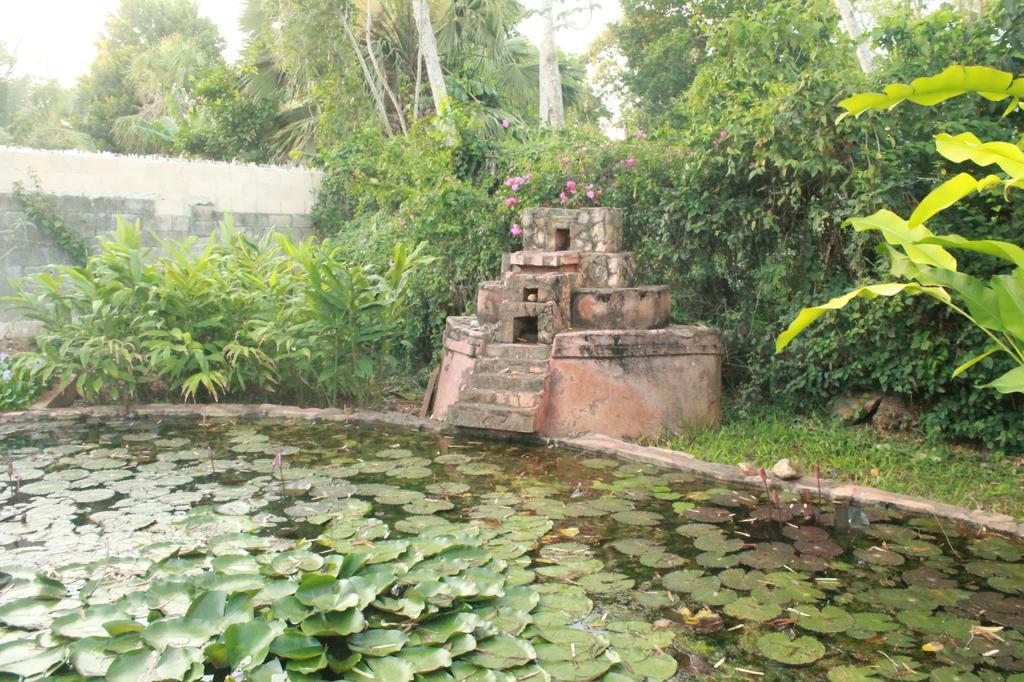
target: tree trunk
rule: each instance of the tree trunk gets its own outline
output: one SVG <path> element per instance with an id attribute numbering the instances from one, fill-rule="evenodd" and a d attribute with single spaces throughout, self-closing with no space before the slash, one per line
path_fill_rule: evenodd
<path id="1" fill-rule="evenodd" d="M 862 32 L 853 10 L 852 6 L 849 0 L 835 0 L 836 6 L 842 18 L 843 22 L 850 37 L 855 42 L 857 57 L 863 72 L 866 74 L 871 72 L 873 68 L 872 56 L 868 45 L 861 38 Z"/>
<path id="2" fill-rule="evenodd" d="M 343 12 L 341 17 L 344 30 L 350 42 L 351 47 L 359 63 L 369 90 L 377 108 L 383 126 L 388 137 L 394 135 L 383 99 L 376 82 L 367 65 L 349 25 L 347 18 Z"/>
<path id="3" fill-rule="evenodd" d="M 540 85 L 540 114 L 541 122 L 555 129 L 563 127 L 565 123 L 561 81 L 558 60 L 555 36 L 553 0 L 543 0 L 541 9 L 542 21 L 542 37 L 540 47 Z"/>
<path id="4" fill-rule="evenodd" d="M 419 49 L 426 67 L 427 75 L 437 115 L 442 115 L 449 109 L 449 101 L 441 65 L 438 54 L 437 45 L 428 7 L 426 0 L 413 0 L 414 17 L 419 37 Z"/>
<path id="5" fill-rule="evenodd" d="M 397 119 L 403 135 L 407 135 L 407 130 L 405 120 L 404 112 L 389 84 L 386 76 L 380 67 L 376 58 L 372 43 L 372 0 L 368 0 L 366 8 L 366 18 L 365 39 L 368 57 L 380 84 L 381 87 L 390 100 L 395 111 Z"/>

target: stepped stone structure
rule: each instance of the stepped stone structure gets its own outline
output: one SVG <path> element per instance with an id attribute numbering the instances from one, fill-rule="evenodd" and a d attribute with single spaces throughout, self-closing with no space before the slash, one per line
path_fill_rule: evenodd
<path id="1" fill-rule="evenodd" d="M 718 332 L 707 327 L 671 325 L 671 299 L 666 286 L 634 286 L 635 270 L 634 254 L 623 251 L 622 211 L 614 208 L 565 209 L 527 208 L 521 219 L 524 250 L 506 256 L 500 280 L 480 283 L 475 316 L 448 317 L 442 362 L 432 409 L 433 417 L 461 427 L 556 436 L 596 433 L 622 437 L 651 435 L 686 424 L 716 426 L 720 417 L 722 343 Z"/>

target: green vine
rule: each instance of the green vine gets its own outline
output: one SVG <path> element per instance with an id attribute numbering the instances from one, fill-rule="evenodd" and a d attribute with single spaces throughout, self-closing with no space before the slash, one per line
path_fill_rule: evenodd
<path id="1" fill-rule="evenodd" d="M 33 188 L 28 191 L 20 181 L 13 183 L 13 193 L 23 207 L 22 218 L 50 236 L 55 244 L 70 258 L 72 264 L 81 266 L 85 264 L 91 251 L 88 241 L 81 236 L 67 225 L 57 209 L 55 197 L 42 192 L 38 178 L 31 174 Z"/>

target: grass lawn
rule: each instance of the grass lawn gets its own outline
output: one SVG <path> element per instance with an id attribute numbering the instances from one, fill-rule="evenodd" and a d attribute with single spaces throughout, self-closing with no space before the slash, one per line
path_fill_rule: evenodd
<path id="1" fill-rule="evenodd" d="M 721 431 L 702 431 L 658 440 L 650 444 L 686 451 L 704 460 L 726 463 L 754 462 L 768 469 L 779 459 L 787 456 L 810 473 L 818 463 L 823 478 L 868 485 L 889 491 L 925 497 L 970 508 L 977 508 L 1009 514 L 1024 521 L 1024 457 L 1006 457 L 916 434 L 881 435 L 869 425 L 847 426 L 829 416 L 796 416 L 773 409 L 731 405 L 726 407 Z"/>

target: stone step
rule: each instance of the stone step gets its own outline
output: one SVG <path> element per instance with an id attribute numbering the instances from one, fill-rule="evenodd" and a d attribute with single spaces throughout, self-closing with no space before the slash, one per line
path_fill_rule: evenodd
<path id="1" fill-rule="evenodd" d="M 502 405 L 511 407 L 538 408 L 544 395 L 540 392 L 524 392 L 508 390 L 484 389 L 468 387 L 460 393 L 460 402 L 466 403 Z"/>
<path id="2" fill-rule="evenodd" d="M 526 360 L 489 357 L 478 358 L 474 371 L 481 373 L 510 374 L 546 374 L 548 370 L 548 359 L 538 360 Z"/>
<path id="3" fill-rule="evenodd" d="M 509 343 L 488 343 L 485 347 L 483 356 L 493 358 L 503 358 L 507 360 L 528 360 L 539 361 L 546 360 L 550 357 L 551 345 L 539 344 Z"/>
<path id="4" fill-rule="evenodd" d="M 466 403 L 461 401 L 450 408 L 448 415 L 448 422 L 453 425 L 462 427 L 528 433 L 534 433 L 540 427 L 537 423 L 538 417 L 538 410 L 534 408 L 527 408 L 488 404 Z"/>
<path id="5" fill-rule="evenodd" d="M 468 387 L 472 388 L 524 392 L 539 392 L 544 390 L 546 374 L 528 373 L 505 374 L 497 373 L 483 373 L 474 371 L 468 380 Z"/>

